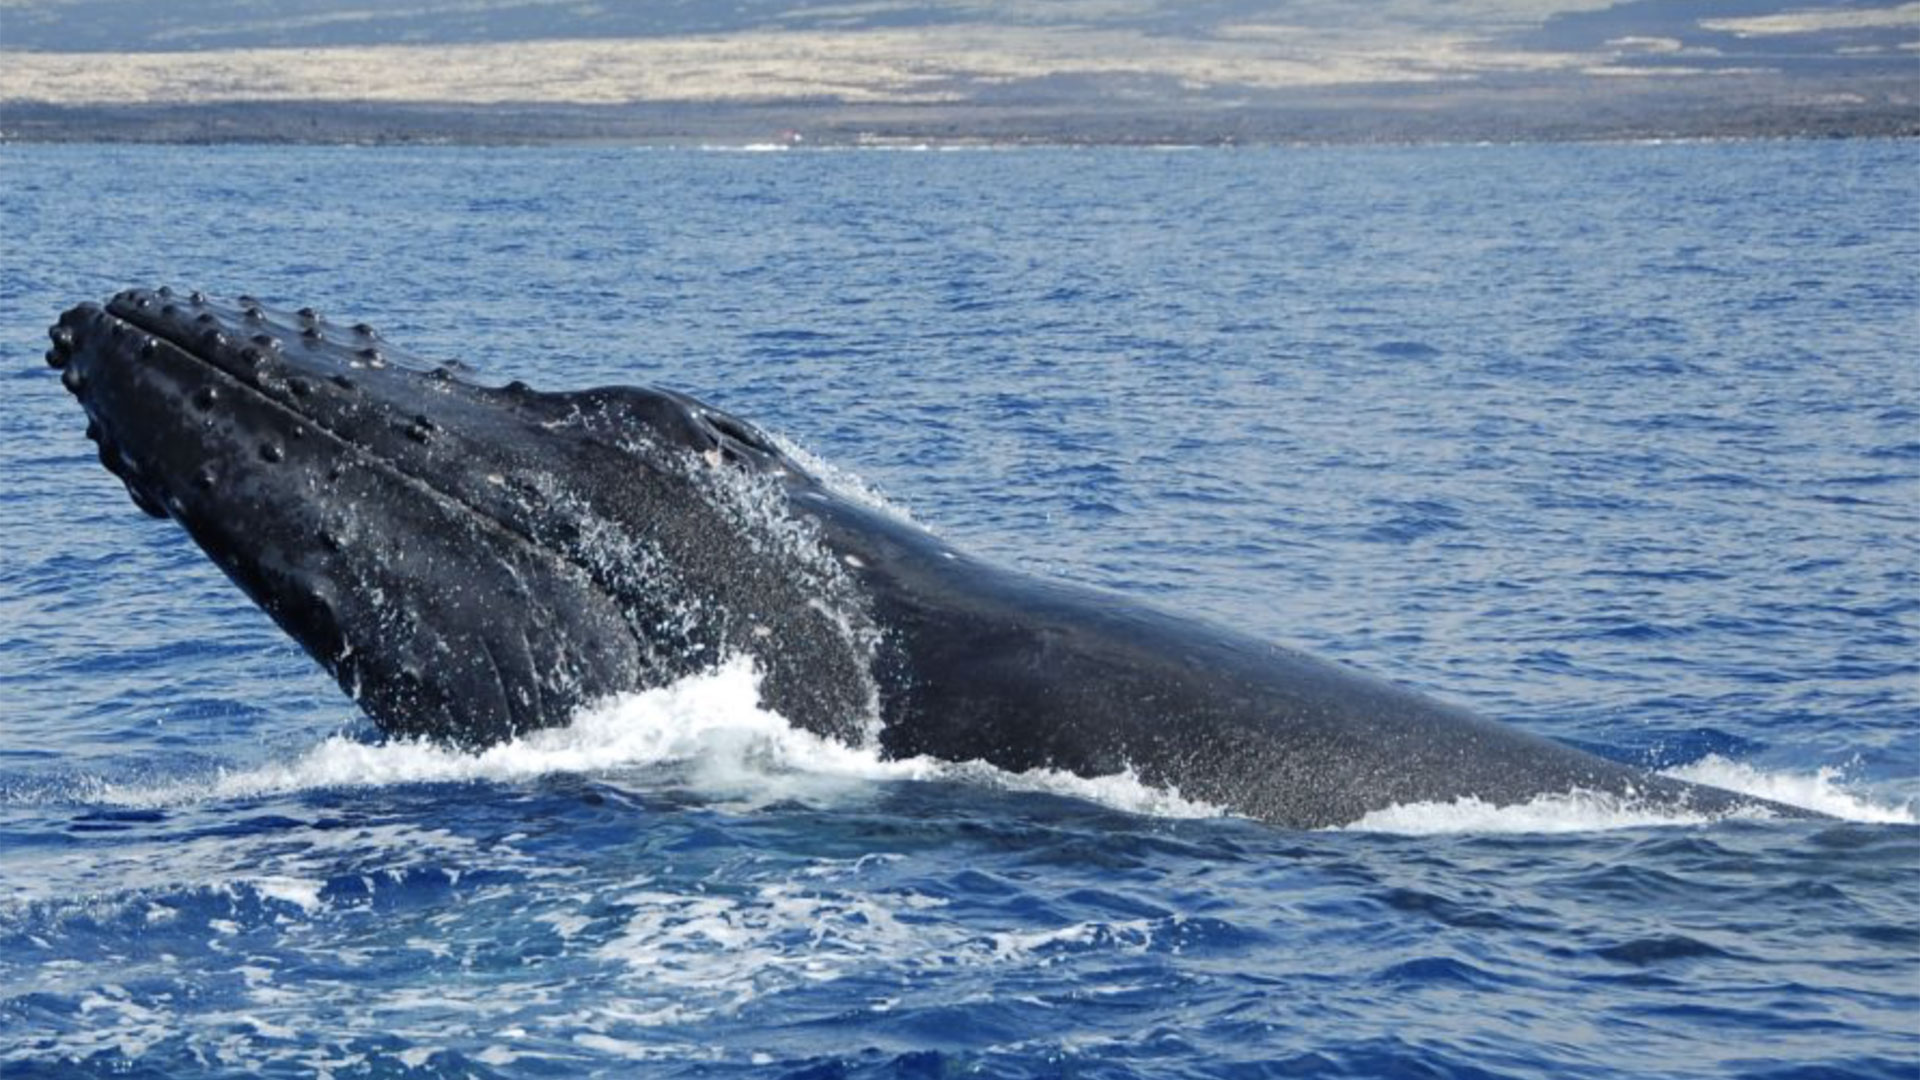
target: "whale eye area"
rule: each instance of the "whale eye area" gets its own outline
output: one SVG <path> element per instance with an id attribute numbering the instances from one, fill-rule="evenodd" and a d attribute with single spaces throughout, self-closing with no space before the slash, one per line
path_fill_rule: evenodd
<path id="1" fill-rule="evenodd" d="M 709 427 L 727 439 L 746 447 L 770 455 L 778 452 L 763 435 L 734 418 L 722 413 L 707 411 L 701 417 Z"/>

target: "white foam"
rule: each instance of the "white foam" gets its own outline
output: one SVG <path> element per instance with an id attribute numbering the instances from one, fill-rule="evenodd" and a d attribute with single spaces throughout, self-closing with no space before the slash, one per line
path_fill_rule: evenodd
<path id="1" fill-rule="evenodd" d="M 1399 805 L 1371 812 L 1340 830 L 1408 835 L 1430 835 L 1460 833 L 1562 833 L 1707 823 L 1707 816 L 1649 807 L 1634 800 L 1597 792 L 1576 791 L 1539 796 L 1525 803 L 1502 806 L 1471 797 L 1442 802 L 1423 802 Z"/>
<path id="2" fill-rule="evenodd" d="M 939 778 L 957 780 L 1005 790 L 1053 794 L 1082 799 L 1124 811 L 1155 817 L 1192 819 L 1228 816 L 1229 812 L 1217 806 L 1184 796 L 1174 787 L 1155 787 L 1139 779 L 1131 767 L 1119 773 L 1096 777 L 1083 777 L 1063 771 L 1039 769 L 1014 774 L 980 761 L 945 763 L 922 758 Z"/>
<path id="3" fill-rule="evenodd" d="M 1697 762 L 1666 771 L 1666 775 L 1683 780 L 1713 786 L 1814 811 L 1853 822 L 1892 824 L 1920 824 L 1920 805 L 1913 800 L 1902 802 L 1880 801 L 1844 786 L 1842 769 L 1824 766 L 1811 773 L 1767 771 L 1711 754 Z"/>
<path id="4" fill-rule="evenodd" d="M 846 1007 L 887 1012 L 900 1000 L 859 978 L 877 970 L 891 973 L 882 983 L 893 986 L 899 974 L 1050 962 L 1061 954 L 1096 950 L 1109 955 L 1146 953 L 1158 935 L 1179 926 L 1180 918 L 1077 922 L 1036 930 L 985 930 L 964 920 L 928 916 L 949 901 L 865 879 L 861 861 L 823 860 L 805 869 L 800 880 L 750 880 L 697 896 L 643 887 L 617 897 L 627 919 L 595 952 L 596 957 L 623 965 L 640 980 L 618 999 L 594 1005 L 593 1016 L 605 1026 L 648 1027 L 694 1023 L 717 1013 L 730 1013 L 771 994 L 852 979 Z"/>
<path id="5" fill-rule="evenodd" d="M 926 757 L 886 760 L 874 746 L 856 747 L 800 729 L 759 703 L 759 677 L 748 658 L 736 658 L 711 671 L 688 677 L 666 687 L 619 696 L 582 712 L 570 723 L 472 753 L 405 739 L 373 744 L 332 736 L 293 759 L 154 788 L 102 787 L 101 801 L 146 806 L 265 796 L 309 790 L 452 782 L 515 782 L 552 774 L 615 774 L 653 766 L 674 765 L 674 780 L 721 804 L 750 809 L 785 802 L 833 806 L 870 799 L 892 781 L 938 781 L 1083 799 L 1126 812 L 1165 818 L 1224 817 L 1226 810 L 1143 781 L 1131 771 L 1091 779 L 1052 769 L 1012 773 L 980 761 L 948 762 Z M 1343 829 L 1413 835 L 1456 833 L 1557 833 L 1707 824 L 1718 816 L 1665 807 L 1603 792 L 1547 794 L 1517 805 L 1497 806 L 1476 798 L 1402 805 L 1371 812 Z M 1838 769 L 1825 768 L 1809 773 L 1767 771 L 1715 756 L 1665 774 L 1857 822 L 1920 824 L 1920 806 L 1882 801 L 1844 786 Z M 282 880 L 258 881 L 263 892 L 310 910 L 318 899 Z M 1735 816 L 1765 818 L 1769 812 L 1756 807 Z"/>
<path id="6" fill-rule="evenodd" d="M 1143 783 L 1131 772 L 1089 779 L 1049 769 L 1013 774 L 979 761 L 952 763 L 927 757 L 887 760 L 872 746 L 856 747 L 794 727 L 784 717 L 759 705 L 759 676 L 748 658 L 736 658 L 709 672 L 693 675 L 666 687 L 618 696 L 578 714 L 570 725 L 533 733 L 477 752 L 466 752 L 422 741 L 395 740 L 374 745 L 335 735 L 290 760 L 152 788 L 104 787 L 101 800 L 122 805 L 155 806 L 284 794 L 306 790 L 364 788 L 419 783 L 522 781 L 552 774 L 611 774 L 654 765 L 679 765 L 684 781 L 705 797 L 749 807 L 789 801 L 832 804 L 873 795 L 877 784 L 892 781 L 954 781 L 1007 790 L 1049 793 L 1086 799 L 1124 811 L 1166 817 L 1217 817 L 1219 809 Z"/>
<path id="7" fill-rule="evenodd" d="M 242 798 L 312 789 L 375 787 L 412 783 L 519 780 L 562 772 L 589 772 L 698 756 L 718 746 L 740 747 L 784 721 L 758 707 L 757 677 L 744 659 L 659 689 L 623 696 L 601 707 L 585 710 L 569 726 L 540 731 L 472 754 L 423 741 L 395 740 L 372 745 L 341 736 L 331 737 L 290 761 L 219 773 L 209 782 L 152 789 L 109 789 L 108 801 L 136 804 L 164 804 L 214 798 Z"/>
<path id="8" fill-rule="evenodd" d="M 832 492 L 858 505 L 930 532 L 930 527 L 916 520 L 909 508 L 893 500 L 864 477 L 821 458 L 802 445 L 778 433 L 768 433 L 776 447 Z"/>
<path id="9" fill-rule="evenodd" d="M 1774 814 L 1758 806 L 1728 814 L 1710 814 L 1648 804 L 1634 797 L 1584 791 L 1539 796 L 1525 803 L 1499 806 L 1474 798 L 1400 805 L 1367 814 L 1344 830 L 1419 835 L 1454 833 L 1559 833 L 1706 824 L 1729 817 L 1765 820 Z M 1692 764 L 1662 771 L 1668 777 L 1728 790 L 1854 822 L 1909 824 L 1920 823 L 1915 803 L 1883 803 L 1842 786 L 1840 769 L 1821 768 L 1810 774 L 1765 770 L 1712 755 Z"/>
<path id="10" fill-rule="evenodd" d="M 324 884 L 320 881 L 282 876 L 252 878 L 251 884 L 261 896 L 295 905 L 309 914 L 321 909 L 320 892 Z"/>

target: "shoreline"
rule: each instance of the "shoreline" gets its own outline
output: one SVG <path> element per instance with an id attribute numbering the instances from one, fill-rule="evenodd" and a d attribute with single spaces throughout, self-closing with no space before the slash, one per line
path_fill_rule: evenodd
<path id="1" fill-rule="evenodd" d="M 906 104 L 645 102 L 628 105 L 535 106 L 323 101 L 66 105 L 0 101 L 0 144 L 305 145 L 392 146 L 628 146 L 784 149 L 1083 147 L 1098 146 L 1172 148 L 1764 140 L 1920 137 L 1920 107 L 1900 102 L 1826 103 L 1635 101 L 1627 108 L 1583 110 L 1591 102 L 1531 100 L 1522 109 L 1493 95 L 1444 103 L 1395 101 L 1383 94 L 1208 109 L 1176 106 L 1128 109 L 1081 105 Z"/>

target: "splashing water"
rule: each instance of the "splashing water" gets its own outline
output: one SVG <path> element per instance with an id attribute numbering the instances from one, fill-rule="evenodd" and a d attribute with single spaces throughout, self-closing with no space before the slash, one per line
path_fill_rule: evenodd
<path id="1" fill-rule="evenodd" d="M 432 783 L 513 783 L 556 774 L 613 776 L 662 765 L 680 766 L 678 779 L 712 801 L 743 810 L 789 801 L 825 806 L 856 804 L 890 781 L 942 781 L 1083 799 L 1126 812 L 1177 819 L 1222 816 L 1222 809 L 1143 783 L 1131 770 L 1092 779 L 1047 768 L 1014 774 L 981 761 L 949 762 L 926 757 L 888 760 L 872 747 L 856 747 L 797 728 L 759 702 L 759 677 L 750 659 L 742 657 L 661 688 L 622 695 L 581 711 L 572 723 L 471 752 L 411 739 L 369 743 L 333 735 L 290 761 L 218 773 L 209 781 L 179 781 L 152 787 L 102 786 L 100 802 L 135 807 L 257 797 L 308 790 Z M 1607 793 L 1575 792 L 1542 796 L 1522 804 L 1498 807 L 1474 798 L 1397 806 L 1372 812 L 1346 829 L 1414 835 L 1468 832 L 1556 833 L 1708 823 L 1710 816 L 1647 807 Z M 1666 774 L 1816 811 L 1849 821 L 1911 824 L 1918 820 L 1911 805 L 1887 805 L 1844 787 L 1838 770 L 1824 769 L 1810 776 L 1765 771 L 1712 756 Z"/>
<path id="2" fill-rule="evenodd" d="M 150 787 L 102 785 L 100 802 L 135 807 L 254 797 L 316 789 L 458 782 L 517 782 L 554 774 L 612 775 L 662 764 L 684 765 L 685 779 L 707 797 L 742 809 L 795 799 L 823 804 L 854 798 L 884 781 L 961 781 L 1010 791 L 1034 791 L 1084 798 L 1132 812 L 1177 817 L 1218 816 L 1220 810 L 1141 783 L 1131 772 L 1090 779 L 1048 769 L 1012 774 L 982 762 L 947 762 L 925 757 L 886 761 L 873 748 L 858 748 L 796 728 L 758 702 L 759 677 L 749 658 L 736 658 L 709 672 L 689 676 L 666 687 L 622 695 L 581 711 L 571 723 L 470 752 L 415 739 L 369 743 L 334 735 L 288 762 L 218 773 L 209 781 L 176 782 Z"/>
<path id="3" fill-rule="evenodd" d="M 1824 813 L 1845 821 L 1886 824 L 1920 824 L 1920 805 L 1913 801 L 1882 800 L 1869 793 L 1848 789 L 1842 768 L 1826 766 L 1809 773 L 1761 770 L 1749 764 L 1733 761 L 1712 753 L 1698 761 L 1665 771 L 1666 775 L 1691 782 L 1719 787 L 1753 796 Z"/>

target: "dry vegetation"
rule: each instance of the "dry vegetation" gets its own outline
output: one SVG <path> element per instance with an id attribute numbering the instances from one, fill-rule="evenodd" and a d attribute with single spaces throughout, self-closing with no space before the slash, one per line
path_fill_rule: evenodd
<path id="1" fill-rule="evenodd" d="M 1457 35 L 1408 38 L 1314 32 L 1283 26 L 1236 26 L 1211 39 L 1157 37 L 1125 30 L 977 26 L 844 32 L 752 32 L 715 36 L 622 40 L 539 41 L 470 45 L 393 46 L 129 53 L 0 53 L 0 100 L 34 100 L 60 105 L 277 101 L 605 104 L 666 101 L 707 102 L 831 99 L 846 102 L 945 102 L 959 100 L 980 87 L 1063 76 L 1158 76 L 1190 89 L 1266 89 L 1447 80 L 1497 71 L 1575 69 L 1593 62 L 1592 57 L 1485 49 Z"/>

